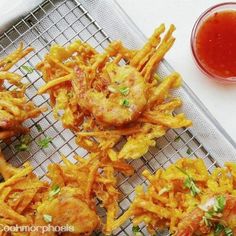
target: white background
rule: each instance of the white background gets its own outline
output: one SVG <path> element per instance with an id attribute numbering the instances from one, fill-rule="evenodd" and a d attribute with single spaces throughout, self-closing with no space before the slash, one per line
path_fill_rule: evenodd
<path id="1" fill-rule="evenodd" d="M 175 69 L 180 72 L 187 83 L 197 95 L 207 108 L 234 140 L 236 141 L 236 84 L 221 84 L 209 79 L 198 70 L 193 60 L 190 48 L 190 37 L 192 28 L 199 15 L 209 7 L 210 7 L 221 2 L 212 0 L 116 0 L 120 5 L 143 32 L 147 36 L 151 35 L 155 27 L 164 22 L 168 27 L 171 23 L 175 24 L 177 29 L 175 33 L 176 41 L 171 51 L 167 54 L 166 58 Z"/>

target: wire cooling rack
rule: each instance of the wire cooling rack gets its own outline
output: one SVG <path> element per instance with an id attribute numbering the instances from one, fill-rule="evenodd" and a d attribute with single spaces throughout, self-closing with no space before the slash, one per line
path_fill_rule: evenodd
<path id="1" fill-rule="evenodd" d="M 44 180 L 48 164 L 55 162 L 61 162 L 60 155 L 65 155 L 72 161 L 75 154 L 86 156 L 87 152 L 75 144 L 74 134 L 68 130 L 64 129 L 59 121 L 55 120 L 49 105 L 49 98 L 46 94 L 41 96 L 37 95 L 37 91 L 44 83 L 40 73 L 35 70 L 32 74 L 25 74 L 21 67 L 23 65 L 34 66 L 41 61 L 52 44 L 57 43 L 62 45 L 66 45 L 78 38 L 90 44 L 101 52 L 109 43 L 112 39 L 106 33 L 104 29 L 91 16 L 81 3 L 75 0 L 67 0 L 61 1 L 51 0 L 47 0 L 40 5 L 33 11 L 17 23 L 0 37 L 0 54 L 2 58 L 19 46 L 19 42 L 24 42 L 25 47 L 32 46 L 36 50 L 20 62 L 12 69 L 23 76 L 23 81 L 31 84 L 27 91 L 27 97 L 31 100 L 38 106 L 46 105 L 49 107 L 48 111 L 38 118 L 25 122 L 31 131 L 30 134 L 31 139 L 29 151 L 17 152 L 16 145 L 20 142 L 20 138 L 15 138 L 8 144 L 1 143 L 2 150 L 9 162 L 16 166 L 20 166 L 25 162 L 29 160 L 33 166 L 38 176 Z M 143 170 L 148 168 L 151 172 L 155 172 L 160 166 L 164 168 L 178 159 L 183 156 L 196 157 L 202 157 L 205 161 L 210 171 L 218 165 L 217 161 L 213 157 L 207 150 L 207 149 L 189 129 L 185 129 L 169 130 L 165 136 L 158 139 L 156 147 L 150 149 L 148 153 L 140 159 L 131 162 L 135 169 L 135 173 L 131 178 L 127 178 L 121 174 L 118 174 L 119 186 L 122 196 L 119 205 L 121 214 L 128 208 L 134 196 L 134 188 L 139 184 L 147 184 L 141 174 Z M 128 220 L 121 228 L 117 229 L 114 235 L 131 235 L 132 224 Z M 40 149 L 36 142 L 46 136 L 53 137 L 52 141 L 47 149 Z M 42 127 L 43 131 L 39 132 L 36 127 L 36 123 Z M 142 230 L 145 236 L 146 233 L 144 226 Z"/>

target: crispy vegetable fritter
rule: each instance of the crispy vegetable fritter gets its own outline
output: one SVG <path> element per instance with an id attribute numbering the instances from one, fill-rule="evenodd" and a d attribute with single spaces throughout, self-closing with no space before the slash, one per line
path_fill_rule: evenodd
<path id="1" fill-rule="evenodd" d="M 155 139 L 164 135 L 168 129 L 186 127 L 190 126 L 192 122 L 186 118 L 183 113 L 174 115 L 175 109 L 181 106 L 183 102 L 178 98 L 173 98 L 170 90 L 178 88 L 181 84 L 181 78 L 179 74 L 175 72 L 160 81 L 155 72 L 160 62 L 166 53 L 171 47 L 175 40 L 172 34 L 175 28 L 172 24 L 166 34 L 162 39 L 161 35 L 165 30 L 165 25 L 160 25 L 144 46 L 138 50 L 131 50 L 124 47 L 120 41 L 115 41 L 110 43 L 103 53 L 99 53 L 91 46 L 80 41 L 76 41 L 65 48 L 58 45 L 53 45 L 44 59 L 37 67 L 42 73 L 46 84 L 39 89 L 39 94 L 48 92 L 50 94 L 51 102 L 54 112 L 54 116 L 62 121 L 64 127 L 69 128 L 77 133 L 77 143 L 90 152 L 97 152 L 106 151 L 112 160 L 127 159 L 135 159 L 140 157 L 146 153 L 150 146 L 155 146 Z M 124 137 L 126 141 L 120 150 L 115 149 L 116 144 L 123 138 Z"/>
<path id="2" fill-rule="evenodd" d="M 24 127 L 23 122 L 30 118 L 34 118 L 40 115 L 46 108 L 37 108 L 31 101 L 27 101 L 25 95 L 26 85 L 22 84 L 20 75 L 8 71 L 12 66 L 26 55 L 34 49 L 32 48 L 23 49 L 23 44 L 21 43 L 18 49 L 0 61 L 0 140 L 8 139 L 19 134 L 23 134 L 28 132 L 28 128 Z M 6 89 L 4 85 L 5 80 L 14 87 L 10 89 Z"/>

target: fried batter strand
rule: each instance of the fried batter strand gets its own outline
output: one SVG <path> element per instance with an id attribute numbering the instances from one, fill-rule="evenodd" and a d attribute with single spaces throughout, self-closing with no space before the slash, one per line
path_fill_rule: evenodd
<path id="1" fill-rule="evenodd" d="M 0 61 L 0 140 L 4 140 L 20 134 L 28 132 L 28 128 L 23 126 L 23 122 L 28 119 L 38 117 L 46 108 L 37 108 L 31 101 L 27 101 L 25 95 L 26 85 L 22 84 L 21 80 L 21 76 L 15 73 L 12 73 L 8 71 L 13 65 L 26 55 L 33 50 L 32 48 L 24 49 L 22 42 L 17 50 Z M 4 80 L 11 84 L 15 86 L 12 90 L 7 90 L 4 86 Z"/>
<path id="2" fill-rule="evenodd" d="M 38 90 L 39 94 L 48 92 L 50 94 L 51 102 L 54 112 L 54 116 L 62 121 L 64 127 L 71 129 L 77 133 L 77 143 L 86 149 L 91 152 L 107 151 L 112 160 L 135 158 L 139 158 L 147 152 L 150 146 L 155 146 L 155 139 L 164 135 L 168 129 L 186 127 L 190 126 L 192 122 L 186 118 L 183 113 L 174 115 L 175 109 L 181 106 L 181 99 L 171 97 L 171 90 L 178 88 L 181 84 L 181 78 L 179 74 L 175 72 L 168 76 L 159 83 L 156 78 L 155 72 L 161 60 L 173 44 L 175 39 L 172 35 L 175 28 L 172 24 L 163 39 L 161 35 L 165 30 L 163 23 L 154 33 L 141 50 L 130 50 L 124 47 L 120 41 L 115 41 L 110 43 L 103 53 L 99 53 L 89 45 L 80 41 L 76 41 L 65 48 L 58 45 L 53 45 L 45 58 L 37 67 L 42 73 L 46 84 Z M 115 151 L 114 146 L 120 141 L 123 136 L 127 141 L 119 151 Z M 121 64 L 126 61 L 126 66 Z"/>

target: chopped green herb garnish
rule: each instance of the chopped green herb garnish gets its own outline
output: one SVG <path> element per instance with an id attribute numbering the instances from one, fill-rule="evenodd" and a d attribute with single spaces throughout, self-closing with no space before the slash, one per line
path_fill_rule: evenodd
<path id="1" fill-rule="evenodd" d="M 214 211 L 210 210 L 204 213 L 206 214 L 203 216 L 203 222 L 204 222 L 206 226 L 211 226 L 212 225 L 210 220 L 211 220 L 214 215 Z"/>
<path id="2" fill-rule="evenodd" d="M 28 145 L 24 143 L 20 143 L 20 144 L 15 145 L 15 147 L 17 150 L 18 151 L 24 151 L 28 150 Z"/>
<path id="3" fill-rule="evenodd" d="M 121 104 L 122 105 L 126 107 L 129 107 L 130 105 L 128 100 L 126 99 L 124 99 Z"/>
<path id="4" fill-rule="evenodd" d="M 48 223 L 52 222 L 52 216 L 47 214 L 45 214 L 44 213 L 43 218 L 46 223 Z"/>
<path id="5" fill-rule="evenodd" d="M 119 89 L 120 93 L 123 95 L 128 95 L 129 93 L 129 88 L 127 87 L 123 87 Z"/>
<path id="6" fill-rule="evenodd" d="M 221 195 L 222 196 L 217 196 L 216 198 L 216 202 L 214 206 L 213 205 L 213 210 L 217 213 L 221 213 L 224 209 L 226 202 L 226 201 L 225 197 Z"/>
<path id="7" fill-rule="evenodd" d="M 189 175 L 186 171 L 176 166 L 176 168 L 180 170 L 181 172 L 187 176 L 186 180 L 184 182 L 184 186 L 187 188 L 189 188 L 192 195 L 195 196 L 201 192 L 201 191 L 196 185 L 192 177 L 190 176 Z"/>
<path id="8" fill-rule="evenodd" d="M 205 225 L 209 226 L 213 225 L 211 223 L 212 218 L 215 216 L 217 216 L 218 213 L 222 213 L 224 209 L 226 202 L 226 201 L 225 197 L 221 195 L 222 196 L 217 196 L 215 200 L 215 202 L 212 208 L 206 212 L 205 213 L 203 217 L 203 223 L 204 221 Z M 220 227 L 222 226 L 217 226 Z M 219 231 L 219 228 L 218 229 Z"/>
<path id="9" fill-rule="evenodd" d="M 37 143 L 41 148 L 48 148 L 49 147 L 49 143 L 52 141 L 52 137 L 47 137 L 49 136 L 45 137 L 44 139 L 40 139 Z"/>
<path id="10" fill-rule="evenodd" d="M 20 141 L 20 143 L 15 145 L 16 150 L 19 151 L 26 151 L 28 150 L 28 146 L 31 140 L 30 136 L 28 135 L 23 135 L 25 136 L 21 136 Z"/>
<path id="11" fill-rule="evenodd" d="M 35 126 L 38 132 L 42 132 L 43 131 L 42 127 L 38 124 L 35 124 Z"/>
<path id="12" fill-rule="evenodd" d="M 192 195 L 195 196 L 200 193 L 200 189 L 197 187 L 195 183 L 191 177 L 189 177 L 185 180 L 184 185 L 184 186 L 190 189 Z"/>
<path id="13" fill-rule="evenodd" d="M 34 69 L 34 68 L 29 66 L 23 65 L 20 67 L 29 74 L 33 73 Z"/>
<path id="14" fill-rule="evenodd" d="M 139 226 L 134 226 L 132 227 L 132 231 L 134 235 L 135 236 L 143 236 L 143 235 L 140 231 L 140 230 Z"/>
<path id="15" fill-rule="evenodd" d="M 222 231 L 223 233 L 225 229 L 224 225 L 220 224 L 217 224 L 214 230 L 214 236 L 218 236 L 221 235 Z"/>
<path id="16" fill-rule="evenodd" d="M 173 140 L 176 142 L 178 142 L 181 138 L 182 137 L 178 136 Z"/>
<path id="17" fill-rule="evenodd" d="M 135 233 L 140 232 L 140 230 L 139 226 L 133 226 L 132 228 L 132 232 Z"/>
<path id="18" fill-rule="evenodd" d="M 217 224 L 214 230 L 214 236 L 218 236 L 222 235 L 223 232 L 225 234 L 223 235 L 229 236 L 233 236 L 233 232 L 232 229 L 229 228 L 224 226 L 225 225 L 219 224 Z"/>
<path id="19" fill-rule="evenodd" d="M 192 152 L 193 152 L 191 148 L 189 147 L 186 152 L 189 156 Z"/>
<path id="20" fill-rule="evenodd" d="M 231 229 L 227 227 L 227 229 L 226 227 L 224 231 L 226 236 L 233 236 L 234 235 L 232 229 Z"/>
<path id="21" fill-rule="evenodd" d="M 58 194 L 60 191 L 61 190 L 59 186 L 57 185 L 55 185 L 55 187 L 54 185 L 49 193 L 49 196 L 52 197 Z"/>

